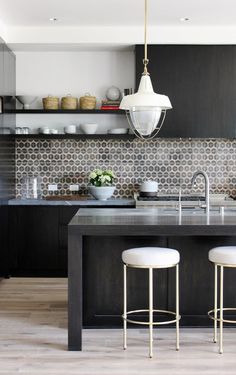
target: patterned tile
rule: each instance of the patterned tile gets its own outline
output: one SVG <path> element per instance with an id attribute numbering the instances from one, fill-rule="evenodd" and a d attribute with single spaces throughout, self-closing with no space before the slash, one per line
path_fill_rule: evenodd
<path id="1" fill-rule="evenodd" d="M 158 139 L 145 142 L 137 139 L 131 140 L 43 140 L 16 140 L 16 195 L 20 197 L 22 178 L 26 175 L 37 175 L 42 177 L 42 184 L 43 196 L 47 195 L 47 187 L 49 183 L 57 183 L 59 188 L 59 194 L 69 193 L 69 184 L 79 184 L 82 191 L 87 189 L 88 175 L 94 168 L 112 169 L 117 177 L 115 181 L 116 185 L 115 197 L 132 197 L 134 191 L 138 191 L 139 185 L 144 179 L 152 179 L 159 182 L 159 192 L 168 193 L 178 190 L 178 185 L 182 185 L 183 192 L 191 192 L 190 183 L 193 173 L 199 169 L 206 171 L 210 177 L 211 192 L 217 193 L 228 193 L 236 196 L 236 140 L 217 139 Z M 199 176 L 198 183 L 194 188 L 194 192 L 201 192 L 204 188 L 204 180 Z"/>

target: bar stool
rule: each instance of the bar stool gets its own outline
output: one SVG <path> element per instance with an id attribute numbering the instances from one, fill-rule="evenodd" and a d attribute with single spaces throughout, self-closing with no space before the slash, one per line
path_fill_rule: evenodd
<path id="1" fill-rule="evenodd" d="M 124 265 L 124 311 L 122 316 L 123 320 L 123 345 L 125 350 L 127 347 L 127 322 L 136 324 L 147 325 L 149 326 L 149 357 L 152 358 L 153 354 L 153 326 L 158 325 L 164 325 L 172 323 L 176 323 L 176 350 L 179 350 L 179 321 L 181 317 L 179 314 L 179 264 L 180 256 L 178 251 L 173 249 L 157 247 L 143 247 L 141 248 L 134 248 L 123 251 L 122 258 Z M 169 268 L 174 267 L 176 268 L 176 312 L 170 311 L 153 309 L 153 269 Z M 130 311 L 127 311 L 127 267 L 149 269 L 149 308 Z M 134 320 L 127 317 L 133 314 L 143 312 L 148 312 L 150 321 L 146 322 Z M 170 320 L 164 321 L 157 321 L 153 322 L 153 312 L 157 312 L 167 314 L 171 316 Z"/>
<path id="2" fill-rule="evenodd" d="M 214 275 L 214 309 L 208 312 L 209 317 L 214 320 L 214 336 L 213 340 L 216 344 L 217 340 L 217 322 L 219 322 L 219 353 L 222 354 L 223 352 L 223 322 L 228 323 L 236 323 L 234 320 L 224 319 L 223 314 L 224 311 L 236 311 L 236 308 L 223 308 L 223 292 L 224 284 L 223 286 L 224 269 L 225 267 L 232 268 L 236 268 L 236 246 L 223 246 L 221 247 L 217 247 L 210 250 L 208 256 L 209 260 L 213 263 L 215 268 Z M 220 267 L 220 306 L 218 309 L 218 301 L 217 297 L 218 289 L 218 267 Z M 219 311 L 219 317 L 217 316 Z"/>

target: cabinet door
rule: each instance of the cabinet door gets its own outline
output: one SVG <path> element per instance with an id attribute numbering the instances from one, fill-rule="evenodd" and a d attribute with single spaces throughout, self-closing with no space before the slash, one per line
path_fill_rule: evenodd
<path id="1" fill-rule="evenodd" d="M 0 97 L 3 97 L 4 95 L 4 60 L 4 44 L 0 37 Z M 2 115 L 3 108 L 3 104 L 2 102 L 0 109 L 0 127 L 4 126 L 3 125 L 3 113 Z"/>
<path id="2" fill-rule="evenodd" d="M 14 208 L 15 224 L 16 227 L 10 228 L 9 236 L 13 230 L 16 238 L 12 246 L 11 253 L 17 255 L 17 261 L 15 261 L 16 268 L 13 272 L 13 274 L 28 275 L 36 276 L 51 275 L 57 274 L 59 267 L 59 255 L 58 232 L 58 207 L 30 206 L 31 207 L 24 206 Z"/>
<path id="3" fill-rule="evenodd" d="M 5 108 L 8 109 L 15 109 L 14 105 L 15 101 L 14 100 L 16 84 L 16 78 L 15 56 L 14 54 L 8 47 L 5 43 L 4 45 L 4 93 L 6 102 L 5 104 Z"/>
<path id="4" fill-rule="evenodd" d="M 168 95 L 172 103 L 173 109 L 168 111 L 163 127 L 158 135 L 162 137 L 236 137 L 236 108 L 235 104 L 236 90 L 236 46 L 232 45 L 149 45 L 149 59 L 150 61 L 148 66 L 155 92 L 162 94 Z M 143 68 L 142 60 L 143 58 L 143 46 L 137 46 L 136 51 L 136 84 L 139 82 Z"/>
<path id="5" fill-rule="evenodd" d="M 16 66 L 15 57 L 14 53 L 10 50 L 6 44 L 4 44 L 4 110 L 14 110 L 15 108 L 16 82 Z M 16 115 L 14 114 L 5 113 L 3 117 L 3 126 L 5 127 L 9 127 L 13 129 L 15 128 L 16 119 Z"/>
<path id="6" fill-rule="evenodd" d="M 1 227 L 0 234 L 0 275 L 1 277 L 5 277 L 9 275 L 9 271 L 8 252 L 8 238 L 7 233 L 8 227 L 7 222 L 8 224 L 8 206 L 0 205 L 0 229 Z"/>

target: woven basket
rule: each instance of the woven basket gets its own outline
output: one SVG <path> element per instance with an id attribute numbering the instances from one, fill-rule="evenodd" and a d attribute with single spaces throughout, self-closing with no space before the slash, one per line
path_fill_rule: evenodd
<path id="1" fill-rule="evenodd" d="M 96 97 L 94 96 L 92 96 L 88 93 L 85 94 L 85 96 L 81 97 L 80 98 L 80 109 L 84 110 L 88 109 L 90 110 L 91 108 L 91 110 L 96 108 Z"/>
<path id="2" fill-rule="evenodd" d="M 48 97 L 42 99 L 43 103 L 43 108 L 46 110 L 58 110 L 59 108 L 59 99 L 58 97 L 54 97 L 49 95 Z"/>
<path id="3" fill-rule="evenodd" d="M 62 97 L 61 102 L 61 108 L 65 110 L 74 110 L 78 109 L 78 99 L 76 97 L 72 97 L 69 93 L 66 97 Z"/>

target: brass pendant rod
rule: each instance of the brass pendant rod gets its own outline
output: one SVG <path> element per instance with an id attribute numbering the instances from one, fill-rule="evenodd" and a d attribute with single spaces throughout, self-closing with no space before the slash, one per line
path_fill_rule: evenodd
<path id="1" fill-rule="evenodd" d="M 149 62 L 147 54 L 147 11 L 148 13 L 147 5 L 147 1 L 149 0 L 145 0 L 145 4 L 144 27 L 144 57 L 143 62 L 144 66 L 144 70 L 143 74 L 146 75 L 148 75 L 149 74 L 147 70 L 147 66 Z"/>

